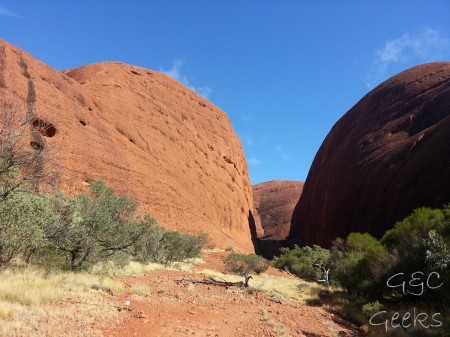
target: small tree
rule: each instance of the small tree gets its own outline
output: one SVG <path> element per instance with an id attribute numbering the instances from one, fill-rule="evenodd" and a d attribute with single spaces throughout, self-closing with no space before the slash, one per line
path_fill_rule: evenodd
<path id="1" fill-rule="evenodd" d="M 48 125 L 43 126 L 40 120 L 36 119 L 33 112 L 28 111 L 19 104 L 3 103 L 0 107 L 0 203 L 7 199 L 14 192 L 22 192 L 27 191 L 31 188 L 38 189 L 40 185 L 44 184 L 55 187 L 57 179 L 56 171 L 56 163 L 52 163 L 53 170 L 48 171 L 44 171 L 44 162 L 48 162 L 51 156 L 47 155 L 55 150 L 50 147 L 46 146 L 40 132 L 45 132 Z"/>
<path id="2" fill-rule="evenodd" d="M 207 234 L 203 233 L 196 235 L 189 235 L 174 231 L 170 231 L 156 224 L 156 220 L 154 220 L 146 231 L 134 245 L 134 254 L 137 259 L 141 261 L 146 261 L 159 262 L 167 264 L 176 261 L 182 261 L 186 259 L 193 258 L 200 256 L 203 247 L 205 246 L 209 239 Z"/>
<path id="3" fill-rule="evenodd" d="M 154 219 L 149 216 L 140 219 L 136 214 L 137 205 L 135 201 L 124 196 L 116 196 L 114 190 L 108 187 L 101 181 L 90 182 L 91 195 L 81 194 L 71 199 L 60 194 L 52 200 L 59 218 L 55 226 L 47 228 L 47 237 L 56 248 L 64 253 L 70 264 L 72 270 L 88 269 L 93 263 L 113 259 L 119 262 L 124 262 L 127 256 L 133 255 L 133 246 L 154 222 Z"/>
<path id="4" fill-rule="evenodd" d="M 34 195 L 30 193 L 14 193 L 6 200 L 0 203 L 0 267 L 8 263 L 15 257 L 19 255 L 25 256 L 29 262 L 31 255 L 38 249 L 48 244 L 45 238 L 44 228 L 56 220 L 52 209 L 46 197 Z"/>
<path id="5" fill-rule="evenodd" d="M 390 254 L 386 248 L 381 242 L 371 235 L 367 233 L 350 233 L 346 240 L 336 239 L 331 249 L 332 253 L 331 263 L 333 268 L 334 276 L 343 287 L 350 293 L 355 293 L 360 296 L 367 297 L 378 297 L 385 288 L 385 281 L 392 268 L 396 261 L 395 256 Z"/>
<path id="6" fill-rule="evenodd" d="M 248 287 L 248 283 L 251 278 L 250 274 L 253 273 L 259 274 L 267 270 L 269 266 L 268 261 L 264 258 L 260 256 L 253 254 L 248 255 L 236 253 L 232 253 L 223 259 L 226 267 L 226 270 L 244 276 L 244 283 L 246 287 Z"/>
<path id="7" fill-rule="evenodd" d="M 281 251 L 283 254 L 273 260 L 272 265 L 278 269 L 287 270 L 304 279 L 310 281 L 324 282 L 328 284 L 328 279 L 330 254 L 329 250 L 320 247 L 316 245 L 301 247 L 295 245 L 294 249 L 284 248 Z"/>
<path id="8" fill-rule="evenodd" d="M 208 241 L 208 235 L 204 233 L 197 235 L 189 235 L 185 234 L 175 231 L 166 231 L 163 235 L 161 242 L 164 254 L 163 258 L 165 263 L 170 263 L 174 261 L 182 261 L 186 259 L 193 258 L 199 256 L 203 247 Z"/>

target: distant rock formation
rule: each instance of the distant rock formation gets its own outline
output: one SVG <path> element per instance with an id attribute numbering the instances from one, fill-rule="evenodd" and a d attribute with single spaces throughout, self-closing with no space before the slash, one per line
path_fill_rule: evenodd
<path id="1" fill-rule="evenodd" d="M 284 246 L 284 241 L 290 232 L 291 220 L 293 211 L 303 187 L 303 182 L 282 180 L 275 180 L 254 185 L 253 186 L 254 213 L 257 222 L 261 224 L 261 231 L 257 234 L 260 240 L 261 252 L 264 256 L 270 258 L 278 254 L 278 249 Z"/>
<path id="2" fill-rule="evenodd" d="M 275 240 L 283 240 L 288 236 L 290 229 L 290 225 L 293 211 L 303 188 L 303 182 L 282 180 L 273 180 L 275 181 L 264 182 L 253 186 L 254 214 L 258 214 L 263 231 L 259 236 L 260 239 Z"/>
<path id="3" fill-rule="evenodd" d="M 340 119 L 332 128 L 315 157 L 304 186 L 303 192 L 293 214 L 290 239 L 302 245 L 318 244 L 326 247 L 337 237 L 344 237 L 351 232 L 368 232 L 379 237 L 397 221 L 405 217 L 414 209 L 421 206 L 440 207 L 450 200 L 450 62 L 419 65 L 394 76 L 371 91 Z"/>
<path id="4" fill-rule="evenodd" d="M 28 102 L 24 106 L 31 104 L 38 120 L 52 126 L 52 132 L 43 136 L 43 146 L 54 146 L 58 150 L 54 153 L 60 165 L 61 188 L 70 194 L 86 190 L 86 182 L 92 179 L 102 179 L 120 193 L 136 199 L 141 203 L 141 211 L 150 213 L 163 225 L 169 228 L 190 233 L 207 232 L 216 246 L 224 248 L 230 247 L 249 252 L 254 252 L 248 221 L 252 218 L 252 192 L 246 162 L 241 144 L 225 113 L 208 101 L 177 81 L 159 72 L 120 63 L 101 63 L 61 72 L 48 66 L 21 50 L 0 39 L 0 102 Z"/>

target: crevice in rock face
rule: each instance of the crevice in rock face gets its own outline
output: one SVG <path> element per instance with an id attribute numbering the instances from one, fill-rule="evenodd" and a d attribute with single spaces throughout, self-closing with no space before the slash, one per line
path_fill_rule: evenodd
<path id="1" fill-rule="evenodd" d="M 255 220 L 251 210 L 249 210 L 248 219 L 249 228 L 251 236 L 251 240 L 254 247 L 254 250 L 257 255 L 260 255 L 261 253 L 261 249 L 260 242 L 257 236 L 257 233 Z"/>
<path id="2" fill-rule="evenodd" d="M 79 121 L 81 125 L 86 126 L 87 124 L 85 121 L 80 119 Z"/>
<path id="3" fill-rule="evenodd" d="M 55 127 L 51 124 L 39 119 L 35 119 L 32 123 L 33 128 L 43 136 L 48 137 L 54 137 L 57 131 Z"/>
<path id="4" fill-rule="evenodd" d="M 131 143 L 136 144 L 136 143 L 133 137 L 129 136 L 126 132 L 121 129 L 117 127 L 116 126 L 116 130 L 122 135 L 128 139 Z"/>
<path id="5" fill-rule="evenodd" d="M 41 150 L 43 149 L 43 145 L 38 142 L 34 141 L 32 141 L 31 140 L 30 145 L 33 149 L 39 151 L 37 150 Z"/>
<path id="6" fill-rule="evenodd" d="M 241 175 L 235 163 L 232 159 L 227 156 L 223 156 L 224 161 L 229 164 L 232 164 L 239 175 L 239 176 Z"/>
<path id="7" fill-rule="evenodd" d="M 0 88 L 5 88 L 7 87 L 6 82 L 4 76 L 4 71 L 6 67 L 6 58 L 5 47 L 0 47 Z"/>

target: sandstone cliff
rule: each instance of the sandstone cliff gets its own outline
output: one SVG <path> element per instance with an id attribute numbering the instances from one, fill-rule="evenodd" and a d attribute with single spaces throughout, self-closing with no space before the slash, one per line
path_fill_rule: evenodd
<path id="1" fill-rule="evenodd" d="M 260 253 L 265 257 L 270 259 L 280 254 L 279 249 L 286 245 L 285 240 L 290 231 L 292 214 L 298 198 L 302 191 L 303 186 L 303 182 L 280 180 L 276 180 L 253 185 L 254 214 L 257 223 Z"/>
<path id="2" fill-rule="evenodd" d="M 290 229 L 290 225 L 293 211 L 303 188 L 303 182 L 280 180 L 275 180 L 254 185 L 253 186 L 254 213 L 259 217 L 263 231 L 259 236 L 260 239 L 267 240 L 283 240 L 288 236 Z"/>
<path id="3" fill-rule="evenodd" d="M 101 63 L 61 72 L 52 68 L 0 39 L 0 102 L 28 102 L 21 105 L 28 110 L 31 104 L 36 118 L 52 126 L 52 132 L 42 136 L 43 146 L 55 148 L 54 156 L 60 167 L 61 188 L 69 194 L 85 190 L 87 180 L 102 179 L 121 193 L 137 199 L 141 205 L 141 211 L 150 213 L 164 226 L 184 232 L 195 233 L 202 231 L 209 233 L 214 243 L 223 248 L 230 246 L 247 251 L 254 251 L 249 228 L 249 218 L 252 212 L 252 195 L 247 166 L 241 144 L 224 112 L 182 84 L 159 72 L 120 63 Z"/>
<path id="4" fill-rule="evenodd" d="M 330 131 L 315 157 L 304 186 L 303 192 L 293 214 L 290 237 L 296 242 L 305 245 L 318 244 L 326 246 L 337 237 L 344 237 L 351 232 L 368 232 L 379 237 L 397 221 L 409 214 L 413 209 L 422 206 L 439 207 L 450 201 L 450 63 L 432 63 L 414 67 L 391 78 L 372 90 L 339 120 Z"/>

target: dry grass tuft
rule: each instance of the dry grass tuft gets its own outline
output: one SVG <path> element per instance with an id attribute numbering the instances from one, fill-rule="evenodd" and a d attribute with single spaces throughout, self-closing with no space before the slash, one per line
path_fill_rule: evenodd
<path id="1" fill-rule="evenodd" d="M 150 295 L 150 289 L 147 285 L 143 284 L 136 284 L 132 286 L 130 290 L 130 293 L 135 295 L 142 296 L 146 297 Z"/>
<path id="2" fill-rule="evenodd" d="M 112 298 L 104 293 L 90 289 L 93 284 L 108 288 L 117 294 L 123 291 L 123 285 L 118 281 L 102 276 L 79 273 L 63 272 L 52 274 L 47 274 L 42 270 L 31 268 L 22 268 L 13 270 L 6 270 L 0 273 L 0 337 L 34 336 L 38 337 L 49 336 L 69 337 L 86 336 L 100 336 L 99 328 L 118 317 L 116 308 Z"/>
<path id="3" fill-rule="evenodd" d="M 23 307 L 20 305 L 0 300 L 0 321 L 11 317 L 15 314 L 19 314 L 23 311 Z"/>
<path id="4" fill-rule="evenodd" d="M 158 271 L 169 270 L 185 271 L 189 271 L 195 266 L 205 262 L 199 258 L 191 259 L 182 262 L 175 262 L 169 265 L 166 265 L 158 263 L 143 263 L 131 261 L 124 267 L 117 266 L 112 263 L 100 264 L 94 267 L 94 271 L 92 272 L 109 276 L 138 276 Z"/>
<path id="5" fill-rule="evenodd" d="M 282 337 L 289 337 L 290 335 L 289 328 L 285 325 L 277 320 L 265 309 L 261 309 L 261 313 L 263 317 L 266 322 L 273 330 L 277 336 Z"/>
<path id="6" fill-rule="evenodd" d="M 11 271 L 7 270 L 0 274 L 0 299 L 5 302 L 26 305 L 36 305 L 54 303 L 59 302 L 63 297 L 63 290 L 58 281 L 53 278 L 45 278 L 44 273 L 37 270 L 32 270 L 26 269 L 22 271 Z"/>

